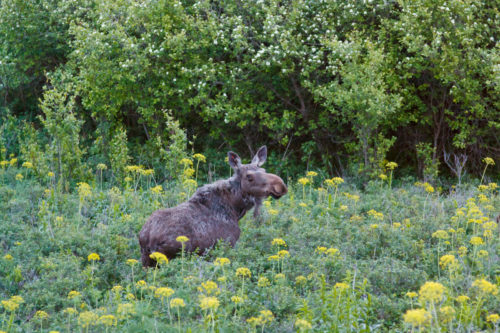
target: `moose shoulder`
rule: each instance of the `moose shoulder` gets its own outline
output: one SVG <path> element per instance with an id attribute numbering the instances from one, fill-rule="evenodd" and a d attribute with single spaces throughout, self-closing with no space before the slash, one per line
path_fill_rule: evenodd
<path id="1" fill-rule="evenodd" d="M 228 152 L 228 162 L 235 172 L 231 178 L 206 185 L 198 189 L 188 201 L 172 208 L 156 210 L 148 219 L 139 234 L 139 241 L 141 248 L 142 262 L 143 266 L 155 266 L 155 261 L 149 257 L 152 252 L 159 252 L 164 254 L 169 258 L 173 258 L 181 249 L 181 243 L 175 240 L 180 235 L 190 238 L 185 244 L 185 250 L 191 252 L 197 250 L 201 253 L 210 248 L 220 239 L 227 241 L 233 246 L 239 238 L 240 232 L 238 222 L 251 208 L 255 207 L 253 214 L 257 215 L 263 199 L 270 196 L 279 198 L 287 193 L 287 187 L 279 176 L 268 173 L 261 167 L 267 157 L 267 149 L 264 145 L 258 151 L 250 164 L 243 165 L 239 156 L 233 152 Z"/>

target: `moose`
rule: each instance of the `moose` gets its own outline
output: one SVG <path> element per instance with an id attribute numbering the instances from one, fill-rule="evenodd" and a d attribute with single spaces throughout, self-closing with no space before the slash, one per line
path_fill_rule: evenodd
<path id="1" fill-rule="evenodd" d="M 241 233 L 238 222 L 250 209 L 254 208 L 254 216 L 258 217 L 262 200 L 270 196 L 277 200 L 288 192 L 287 187 L 281 178 L 274 174 L 268 173 L 261 167 L 267 159 L 267 146 L 261 146 L 249 164 L 242 164 L 239 156 L 232 151 L 228 151 L 228 163 L 234 171 L 233 176 L 228 179 L 218 181 L 200 187 L 189 200 L 171 208 L 156 210 L 147 220 L 139 234 L 142 263 L 144 267 L 155 266 L 156 262 L 150 257 L 150 253 L 157 252 L 162 253 L 172 260 L 182 248 L 182 244 L 175 239 L 179 236 L 185 236 L 189 239 L 184 245 L 184 250 L 190 252 L 197 251 L 200 255 L 215 245 L 219 239 L 228 242 L 233 248 Z"/>

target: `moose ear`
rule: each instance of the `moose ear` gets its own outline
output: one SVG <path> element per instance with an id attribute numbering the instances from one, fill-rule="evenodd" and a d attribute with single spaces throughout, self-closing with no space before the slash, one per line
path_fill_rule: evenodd
<path id="1" fill-rule="evenodd" d="M 256 154 L 253 158 L 252 160 L 252 164 L 259 166 L 263 165 L 267 158 L 267 148 L 265 145 L 260 148 L 259 149 Z"/>
<path id="2" fill-rule="evenodd" d="M 241 167 L 241 160 L 237 153 L 230 151 L 228 153 L 228 162 L 231 167 L 232 168 L 236 171 L 237 170 Z"/>

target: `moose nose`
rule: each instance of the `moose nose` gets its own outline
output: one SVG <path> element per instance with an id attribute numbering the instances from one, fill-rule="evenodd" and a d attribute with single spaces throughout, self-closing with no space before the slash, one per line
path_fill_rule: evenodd
<path id="1" fill-rule="evenodd" d="M 279 184 L 274 187 L 275 193 L 277 193 L 280 197 L 284 195 L 289 191 L 284 183 L 281 184 Z"/>
<path id="2" fill-rule="evenodd" d="M 273 197 L 278 198 L 282 197 L 284 195 L 288 192 L 288 190 L 282 179 L 278 176 L 274 175 L 272 175 L 271 189 L 271 193 Z"/>

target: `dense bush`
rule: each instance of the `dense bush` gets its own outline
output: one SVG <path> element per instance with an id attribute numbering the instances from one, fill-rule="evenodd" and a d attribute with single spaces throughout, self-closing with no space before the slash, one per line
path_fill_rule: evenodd
<path id="1" fill-rule="evenodd" d="M 0 5 L 0 102 L 2 120 L 9 112 L 18 118 L 36 122 L 53 90 L 65 92 L 78 121 L 83 121 L 80 143 L 89 160 L 113 165 L 113 174 L 121 174 L 119 162 L 128 160 L 112 149 L 114 135 L 127 135 L 129 156 L 160 171 L 158 158 L 173 139 L 167 124 L 170 116 L 177 120 L 197 149 L 203 151 L 217 149 L 223 144 L 251 150 L 265 142 L 283 157 L 282 167 L 296 173 L 297 160 L 321 166 L 330 174 L 362 171 L 363 176 L 377 174 L 387 156 L 427 177 L 439 170 L 449 172 L 443 156 L 468 156 L 466 171 L 480 175 L 482 159 L 488 155 L 499 161 L 498 133 L 500 127 L 499 72 L 500 4 L 498 0 L 469 2 L 455 0 L 343 1 L 267 1 L 89 0 L 8 0 Z M 5 143 L 14 132 L 0 132 L 8 153 L 17 153 L 19 146 Z M 423 146 L 429 152 L 422 156 Z"/>

